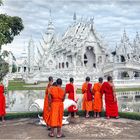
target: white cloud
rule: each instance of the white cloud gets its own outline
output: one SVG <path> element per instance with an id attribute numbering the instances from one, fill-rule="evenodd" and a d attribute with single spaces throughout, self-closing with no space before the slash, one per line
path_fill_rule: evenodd
<path id="1" fill-rule="evenodd" d="M 85 17 L 95 17 L 94 21 L 97 32 L 102 35 L 111 47 L 116 45 L 116 42 L 120 41 L 120 40 L 124 27 L 131 38 L 132 41 L 135 36 L 135 32 L 138 31 L 140 32 L 140 18 L 139 20 L 140 7 L 139 9 L 140 1 L 138 0 L 111 0 L 113 1 L 105 0 L 51 0 L 6 0 L 1 8 L 1 13 L 6 13 L 12 16 L 20 16 L 23 20 L 25 28 L 22 32 L 20 36 L 16 37 L 12 44 L 2 47 L 6 49 L 11 48 L 17 56 L 19 51 L 20 53 L 27 44 L 31 36 L 32 36 L 36 44 L 41 38 L 41 33 L 44 33 L 47 28 L 48 21 L 49 17 L 49 10 L 51 9 L 52 13 L 52 17 L 57 33 L 63 34 L 66 29 L 72 22 L 73 13 L 76 12 L 78 18 Z M 15 51 L 18 50 L 18 52 Z"/>

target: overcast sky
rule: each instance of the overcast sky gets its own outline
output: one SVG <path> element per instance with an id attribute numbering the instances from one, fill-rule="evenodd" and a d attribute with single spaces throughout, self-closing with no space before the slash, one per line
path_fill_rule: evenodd
<path id="1" fill-rule="evenodd" d="M 39 40 L 41 39 L 41 35 L 46 31 L 48 22 L 49 14 L 50 8 L 52 12 L 52 18 L 56 29 L 56 33 L 60 35 L 64 33 L 67 27 L 73 22 L 72 18 L 75 11 L 78 19 L 82 17 L 87 18 L 94 17 L 94 22 L 96 30 L 99 34 L 103 36 L 105 41 L 108 43 L 109 47 L 114 47 L 116 43 L 119 43 L 124 29 L 124 27 L 131 41 L 135 38 L 136 31 L 140 32 L 140 0 L 5 0 L 4 5 L 0 7 L 0 13 L 7 13 L 8 15 L 21 17 L 23 19 L 23 23 L 25 27 L 24 31 L 21 32 L 20 36 L 16 37 L 15 38 L 12 44 L 10 44 L 4 47 L 5 49 L 10 50 L 17 56 L 21 53 L 24 47 L 27 46 L 29 40 L 31 36 L 36 44 L 38 45 Z"/>

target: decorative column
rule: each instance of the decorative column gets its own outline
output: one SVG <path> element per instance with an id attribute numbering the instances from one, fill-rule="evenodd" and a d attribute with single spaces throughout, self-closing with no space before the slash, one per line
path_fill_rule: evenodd
<path id="1" fill-rule="evenodd" d="M 128 74 L 130 79 L 134 79 L 135 72 L 132 71 L 128 71 Z"/>
<path id="2" fill-rule="evenodd" d="M 34 43 L 32 39 L 32 37 L 30 41 L 29 40 L 28 49 L 28 73 L 33 73 L 34 69 Z"/>

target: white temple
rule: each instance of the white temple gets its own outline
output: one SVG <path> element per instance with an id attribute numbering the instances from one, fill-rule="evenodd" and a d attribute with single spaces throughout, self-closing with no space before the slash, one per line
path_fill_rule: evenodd
<path id="1" fill-rule="evenodd" d="M 116 47 L 114 52 L 109 51 L 108 46 L 103 39 L 96 31 L 93 18 L 89 20 L 90 21 L 82 19 L 79 22 L 76 18 L 76 14 L 74 14 L 73 23 L 69 26 L 64 34 L 61 39 L 58 39 L 57 35 L 55 32 L 55 27 L 53 23 L 51 17 L 49 20 L 47 29 L 46 33 L 42 37 L 42 41 L 40 42 L 40 46 L 36 47 L 32 39 L 30 40 L 28 48 L 27 66 L 22 73 L 26 73 L 24 78 L 27 83 L 33 83 L 37 81 L 47 81 L 48 76 L 53 76 L 55 80 L 56 78 L 61 77 L 66 83 L 70 77 L 74 77 L 75 81 L 80 84 L 84 81 L 86 76 L 90 76 L 91 81 L 95 81 L 99 76 L 105 77 L 111 75 L 116 79 L 133 79 L 140 78 L 140 39 L 138 33 L 137 33 L 133 43 L 130 42 L 125 30 L 121 39 L 120 43 L 117 43 Z M 35 49 L 37 49 L 37 54 L 35 54 Z"/>

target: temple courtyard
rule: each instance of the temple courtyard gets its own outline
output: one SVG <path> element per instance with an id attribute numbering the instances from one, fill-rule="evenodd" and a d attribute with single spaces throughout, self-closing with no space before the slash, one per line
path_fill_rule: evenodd
<path id="1" fill-rule="evenodd" d="M 71 120 L 71 124 L 63 126 L 63 131 L 66 137 L 62 139 L 110 139 L 116 140 L 120 139 L 124 140 L 125 139 L 129 139 L 133 140 L 140 139 L 140 121 L 131 120 L 127 119 L 119 118 L 121 119 L 112 119 L 108 120 L 104 118 L 95 119 L 93 118 L 86 119 L 82 117 Z M 20 119 L 8 120 L 4 123 L 0 123 L 0 139 L 49 139 L 55 139 L 55 137 L 53 138 L 48 137 L 48 133 L 47 128 L 38 124 L 38 119 L 35 119 L 27 118 L 25 119 Z"/>

